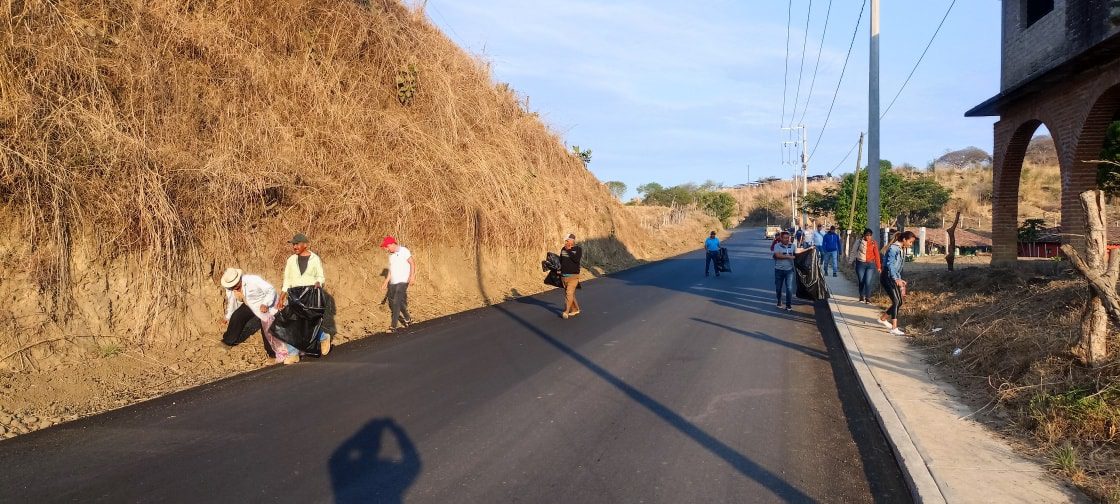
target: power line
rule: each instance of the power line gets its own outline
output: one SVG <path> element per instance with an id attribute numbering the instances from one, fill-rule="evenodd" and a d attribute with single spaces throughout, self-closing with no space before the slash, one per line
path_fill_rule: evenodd
<path id="1" fill-rule="evenodd" d="M 787 12 L 787 37 L 786 44 L 785 67 L 783 86 L 783 91 L 782 114 L 780 120 L 780 126 L 785 123 L 786 100 L 788 93 L 788 77 L 789 55 L 789 47 L 792 16 L 792 0 L 789 0 Z"/>
<path id="2" fill-rule="evenodd" d="M 817 77 L 821 56 L 823 52 L 823 47 L 828 30 L 832 3 L 832 0 L 829 0 L 828 6 L 826 10 L 826 16 L 822 33 L 821 40 L 814 68 L 808 95 L 799 123 L 804 123 L 804 119 L 806 115 L 811 102 L 811 98 L 815 87 L 815 82 Z M 795 116 L 796 114 L 796 106 L 795 108 Z"/>
<path id="3" fill-rule="evenodd" d="M 851 148 L 842 160 L 836 164 L 836 166 L 831 170 L 827 173 L 833 173 L 837 171 L 848 159 L 859 143 L 858 139 L 852 146 Z"/>
<path id="4" fill-rule="evenodd" d="M 901 87 L 888 106 L 881 115 L 880 118 L 881 120 L 893 106 L 908 84 L 936 38 L 945 23 L 957 0 L 952 0 L 929 42 Z"/>
<path id="5" fill-rule="evenodd" d="M 795 95 L 794 108 L 790 120 L 790 126 L 792 127 L 797 114 L 796 113 L 798 106 L 800 95 L 805 60 L 805 56 L 807 51 L 807 42 L 812 10 L 812 0 L 809 1 L 803 38 L 802 53 L 797 88 Z"/>
<path id="6" fill-rule="evenodd" d="M 849 47 L 835 91 L 827 114 L 809 157 L 812 158 L 820 144 L 823 135 L 826 130 L 834 107 L 837 99 L 838 95 L 854 45 L 855 40 L 862 22 L 863 15 L 866 8 L 867 0 L 862 1 L 861 9 L 853 32 Z"/>

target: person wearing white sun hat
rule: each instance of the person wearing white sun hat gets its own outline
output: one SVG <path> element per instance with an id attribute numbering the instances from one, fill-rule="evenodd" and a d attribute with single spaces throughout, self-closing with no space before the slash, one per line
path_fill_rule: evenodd
<path id="1" fill-rule="evenodd" d="M 260 320 L 266 350 L 279 362 L 286 364 L 293 364 L 299 361 L 299 351 L 274 337 L 271 331 L 271 327 L 274 317 L 277 312 L 276 305 L 278 298 L 275 288 L 258 275 L 245 275 L 241 269 L 228 268 L 221 278 L 220 284 L 225 290 L 227 300 L 225 318 L 226 330 L 223 340 L 224 344 L 232 346 L 241 342 L 245 327 L 254 316 Z"/>

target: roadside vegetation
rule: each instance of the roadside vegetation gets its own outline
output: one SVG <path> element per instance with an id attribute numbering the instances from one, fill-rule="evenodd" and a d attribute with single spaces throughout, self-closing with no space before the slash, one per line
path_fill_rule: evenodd
<path id="1" fill-rule="evenodd" d="M 741 221 L 741 215 L 737 219 L 738 210 L 735 198 L 730 194 L 723 190 L 723 185 L 713 181 L 707 181 L 701 184 L 687 183 L 669 187 L 665 187 L 658 183 L 652 182 L 641 185 L 636 188 L 640 196 L 629 203 L 631 205 L 658 206 L 672 208 L 694 208 L 720 221 L 724 227 L 731 227 Z"/>

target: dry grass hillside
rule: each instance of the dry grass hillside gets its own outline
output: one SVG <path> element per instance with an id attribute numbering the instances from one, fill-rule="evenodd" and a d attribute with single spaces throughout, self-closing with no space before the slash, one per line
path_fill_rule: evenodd
<path id="1" fill-rule="evenodd" d="M 944 169 L 939 167 L 933 174 L 934 178 L 952 192 L 952 199 L 946 209 L 947 220 L 952 218 L 952 213 L 958 210 L 962 212 L 962 220 L 968 228 L 991 231 L 993 172 L 989 169 Z M 1060 170 L 1056 164 L 1025 164 L 1022 170 L 1020 182 L 1018 221 L 1035 218 L 1042 218 L 1051 226 L 1060 222 L 1061 188 Z"/>
<path id="2" fill-rule="evenodd" d="M 754 187 L 727 189 L 735 198 L 739 205 L 740 214 L 746 218 L 746 223 L 753 225 L 771 224 L 786 225 L 790 222 L 791 204 L 790 200 L 791 182 L 786 180 L 781 180 Z M 826 188 L 838 187 L 839 179 L 830 181 L 819 181 L 809 182 L 807 189 L 811 192 L 823 192 Z"/>
<path id="3" fill-rule="evenodd" d="M 264 364 L 247 344 L 213 359 L 206 343 L 218 339 L 223 297 L 216 280 L 226 266 L 239 266 L 279 284 L 287 240 L 295 232 L 308 232 L 328 271 L 328 289 L 336 297 L 341 341 L 385 329 L 389 321 L 376 289 L 386 257 L 373 243 L 393 234 L 414 250 L 421 271 L 412 296 L 416 316 L 427 318 L 541 290 L 539 260 L 569 230 L 581 237 L 593 272 L 610 271 L 698 246 L 688 240 L 664 241 L 662 236 L 688 236 L 719 224 L 695 212 L 659 227 L 669 216 L 638 216 L 621 205 L 510 87 L 493 81 L 486 63 L 466 54 L 418 13 L 393 0 L 347 2 L 312 0 L 259 2 L 190 0 L 56 2 L 29 0 L 0 6 L 0 263 L 8 272 L 0 281 L 10 300 L 0 311 L 0 419 L 17 418 L 0 436 Z"/>

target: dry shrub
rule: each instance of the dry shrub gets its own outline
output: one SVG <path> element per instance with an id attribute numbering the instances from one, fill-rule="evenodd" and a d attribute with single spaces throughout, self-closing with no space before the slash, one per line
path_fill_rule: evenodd
<path id="1" fill-rule="evenodd" d="M 143 274 L 120 285 L 138 299 L 154 299 L 153 304 L 132 307 L 145 322 L 128 330 L 135 339 L 152 320 L 178 317 L 194 287 L 214 278 L 229 263 L 279 269 L 285 238 L 297 231 L 311 234 L 324 255 L 358 254 L 373 239 L 391 233 L 417 244 L 476 244 L 499 252 L 549 249 L 561 229 L 637 245 L 649 236 L 507 85 L 494 84 L 487 65 L 463 52 L 423 17 L 394 0 L 347 2 L 320 0 L 262 1 L 93 0 L 85 2 L 26 0 L 0 6 L 0 247 L 9 266 L 29 264 L 31 288 L 9 278 L 10 286 L 36 302 L 22 309 L 66 316 L 78 291 L 89 288 L 91 280 L 74 277 L 75 266 L 103 271 L 124 265 Z"/>
<path id="2" fill-rule="evenodd" d="M 1113 502 L 1120 485 L 1120 359 L 1095 369 L 1078 366 L 1069 349 L 1078 336 L 1081 313 L 1087 294 L 1086 285 L 1058 263 L 1040 262 L 1036 264 L 1024 263 L 1014 271 L 966 268 L 953 272 L 920 272 L 909 275 L 913 293 L 907 298 L 907 318 L 918 343 L 927 349 L 932 361 L 948 370 L 961 388 L 972 393 L 979 404 L 987 403 L 985 410 L 1009 421 L 1012 430 L 1031 440 L 1040 455 L 1049 459 L 1054 467 L 1092 495 Z M 1115 356 L 1120 352 L 1120 341 L 1112 340 L 1109 351 Z M 959 357 L 950 357 L 955 348 L 963 349 Z"/>

